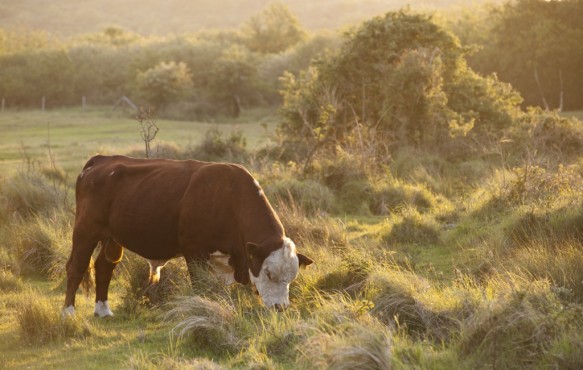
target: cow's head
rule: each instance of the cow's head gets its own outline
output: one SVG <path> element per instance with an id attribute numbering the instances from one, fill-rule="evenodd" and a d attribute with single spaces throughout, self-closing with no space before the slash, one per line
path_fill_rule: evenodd
<path id="1" fill-rule="evenodd" d="M 284 238 L 283 242 L 279 248 L 275 249 L 265 246 L 252 243 L 247 243 L 247 250 L 249 262 L 250 279 L 257 289 L 261 297 L 264 304 L 268 307 L 273 307 L 280 310 L 289 305 L 289 286 L 292 280 L 296 278 L 300 267 L 309 265 L 314 262 L 309 258 L 296 252 L 295 244 L 288 238 Z"/>

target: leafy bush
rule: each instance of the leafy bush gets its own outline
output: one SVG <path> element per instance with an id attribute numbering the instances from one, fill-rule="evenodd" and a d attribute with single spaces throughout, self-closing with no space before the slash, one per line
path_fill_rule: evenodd
<path id="1" fill-rule="evenodd" d="M 185 153 L 187 157 L 199 160 L 212 161 L 218 161 L 241 162 L 247 155 L 246 147 L 247 143 L 246 139 L 241 131 L 234 131 L 226 138 L 224 138 L 223 133 L 215 127 L 207 131 L 203 140 L 200 144 Z"/>
<path id="2" fill-rule="evenodd" d="M 161 62 L 154 67 L 139 73 L 136 81 L 139 90 L 149 104 L 159 107 L 163 106 L 172 101 L 183 99 L 190 93 L 193 87 L 191 73 L 187 66 L 184 62 L 179 62 L 171 61 L 169 62 Z"/>

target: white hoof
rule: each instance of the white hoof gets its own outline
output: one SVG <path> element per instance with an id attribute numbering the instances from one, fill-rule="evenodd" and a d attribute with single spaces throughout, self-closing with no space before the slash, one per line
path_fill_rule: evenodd
<path id="1" fill-rule="evenodd" d="M 69 306 L 64 308 L 63 309 L 61 313 L 62 318 L 66 318 L 69 317 L 74 316 L 75 312 L 74 306 L 72 305 Z"/>
<path id="2" fill-rule="evenodd" d="M 107 317 L 114 316 L 114 315 L 110 309 L 107 301 L 101 302 L 103 301 L 97 301 L 95 305 L 94 316 L 103 317 Z"/>

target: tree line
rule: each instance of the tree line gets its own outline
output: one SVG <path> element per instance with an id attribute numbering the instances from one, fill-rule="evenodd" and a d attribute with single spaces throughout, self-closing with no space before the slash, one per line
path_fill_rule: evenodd
<path id="1" fill-rule="evenodd" d="M 220 114 L 238 115 L 243 108 L 265 105 L 280 105 L 286 96 L 289 105 L 291 86 L 319 74 L 318 78 L 338 82 L 334 91 L 319 91 L 320 99 L 333 100 L 333 95 L 349 94 L 350 106 L 342 107 L 342 114 L 359 121 L 379 122 L 375 127 L 382 131 L 395 130 L 415 141 L 421 130 L 414 127 L 421 116 L 431 116 L 432 132 L 424 131 L 423 135 L 439 136 L 436 129 L 446 124 L 448 133 L 463 133 L 471 126 L 482 125 L 484 120 L 475 118 L 491 101 L 473 102 L 479 89 L 484 94 L 502 94 L 501 100 L 523 99 L 523 106 L 535 105 L 548 109 L 574 110 L 583 108 L 583 91 L 579 87 L 583 81 L 583 25 L 578 20 L 583 13 L 583 1 L 516 0 L 478 12 L 472 7 L 471 13 L 447 14 L 447 27 L 443 27 L 430 15 L 404 11 L 424 22 L 379 23 L 378 30 L 367 36 L 361 24 L 343 35 L 336 33 L 308 32 L 283 3 L 273 3 L 251 18 L 239 30 L 218 30 L 160 37 L 146 37 L 112 25 L 100 33 L 81 35 L 63 41 L 44 32 L 0 30 L 0 94 L 8 106 L 28 107 L 37 106 L 44 95 L 49 106 L 77 105 L 83 95 L 93 104 L 111 104 L 124 94 L 139 104 L 153 106 L 172 118 L 199 119 Z M 314 103 L 325 111 L 338 110 L 333 101 Z M 515 95 L 502 81 L 510 83 L 521 97 Z M 472 113 L 459 113 L 463 104 Z M 394 50 L 407 50 L 403 56 Z M 385 127 L 385 120 L 394 122 Z"/>

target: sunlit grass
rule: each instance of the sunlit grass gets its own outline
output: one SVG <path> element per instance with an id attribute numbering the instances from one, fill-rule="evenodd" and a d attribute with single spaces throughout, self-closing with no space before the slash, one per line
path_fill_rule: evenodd
<path id="1" fill-rule="evenodd" d="M 15 111 L 9 110 L 0 115 L 0 171 L 5 177 L 21 169 L 27 170 L 26 156 L 30 157 L 31 163 L 48 161 L 48 143 L 59 165 L 65 169 L 74 178 L 89 157 L 97 153 L 108 154 L 122 154 L 132 151 L 134 147 L 142 150 L 143 144 L 138 123 L 131 114 L 113 110 L 109 107 L 99 107 L 85 112 L 80 109 L 71 108 L 46 111 Z M 274 129 L 274 113 L 268 109 L 256 109 L 243 112 L 242 116 L 234 121 L 228 118 L 218 119 L 214 122 L 194 122 L 161 120 L 155 119 L 160 129 L 157 139 L 176 143 L 182 146 L 193 145 L 199 142 L 210 128 L 215 128 L 227 134 L 243 127 L 248 146 L 256 149 L 267 142 L 263 125 L 272 130 Z"/>

